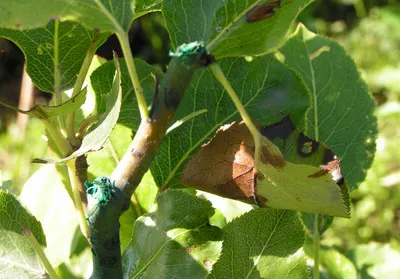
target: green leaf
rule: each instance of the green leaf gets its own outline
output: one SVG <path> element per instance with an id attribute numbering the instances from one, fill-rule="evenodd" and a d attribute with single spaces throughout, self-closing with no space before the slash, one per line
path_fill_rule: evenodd
<path id="1" fill-rule="evenodd" d="M 340 158 L 340 166 L 342 174 L 352 189 L 356 188 L 358 183 L 364 180 L 366 173 L 372 162 L 375 150 L 375 140 L 377 132 L 376 120 L 372 113 L 376 104 L 369 94 L 367 87 L 360 77 L 354 62 L 346 54 L 343 48 L 336 42 L 310 32 L 300 25 L 295 34 L 280 50 L 284 56 L 285 63 L 299 73 L 307 85 L 312 95 L 313 105 L 308 114 L 308 127 L 304 132 L 309 137 L 327 145 L 332 152 Z"/>
<path id="2" fill-rule="evenodd" d="M 250 22 L 246 21 L 246 15 L 260 5 L 265 5 L 265 1 L 261 0 L 256 0 L 244 1 L 240 0 L 226 1 L 222 0 L 208 1 L 199 0 L 195 1 L 164 0 L 162 9 L 170 35 L 172 45 L 174 49 L 183 43 L 197 40 L 204 41 L 208 49 L 214 56 L 218 58 L 230 56 L 240 56 L 265 54 L 278 46 L 283 40 L 291 25 L 297 16 L 305 6 L 313 1 L 308 0 L 286 1 L 280 1 L 280 8 L 276 8 L 272 17 L 254 22 Z M 269 4 L 274 1 L 268 1 Z"/>
<path id="3" fill-rule="evenodd" d="M 19 1 L 0 1 L 0 27 L 12 29 L 27 29 L 34 28 L 46 25 L 51 19 L 69 20 L 79 22 L 88 28 L 101 30 L 101 32 L 110 31 L 114 32 L 118 30 L 128 31 L 131 23 L 134 18 L 159 9 L 160 0 L 155 1 L 143 0 L 138 0 L 132 3 L 132 0 L 93 0 L 89 1 L 71 0 L 52 0 L 54 1 L 40 0 L 35 1 L 27 0 Z"/>
<path id="4" fill-rule="evenodd" d="M 96 151 L 101 149 L 107 140 L 116 124 L 120 113 L 122 95 L 121 90 L 120 81 L 121 77 L 119 65 L 118 60 L 114 58 L 114 63 L 116 64 L 116 68 L 113 80 L 111 89 L 105 97 L 106 101 L 106 107 L 105 111 L 99 121 L 92 127 L 89 130 L 85 135 L 82 141 L 80 148 L 73 153 L 67 157 L 61 160 L 55 162 L 64 162 L 72 159 L 82 155 L 91 151 Z"/>
<path id="5" fill-rule="evenodd" d="M 175 119 L 180 119 L 192 113 L 206 109 L 208 111 L 185 121 L 182 125 L 168 133 L 161 144 L 158 152 L 151 166 L 151 170 L 157 184 L 162 187 L 168 185 L 172 187 L 181 185 L 180 176 L 184 163 L 198 148 L 214 135 L 215 131 L 223 125 L 241 119 L 236 108 L 226 92 L 208 69 L 204 69 L 197 72 L 179 108 Z M 250 63 L 243 58 L 230 58 L 221 60 L 220 65 L 250 116 L 264 126 L 280 121 L 284 116 L 290 114 L 304 120 L 304 116 L 309 106 L 309 94 L 299 77 L 272 56 L 272 55 L 254 58 Z"/>
<path id="6" fill-rule="evenodd" d="M 75 96 L 64 103 L 60 105 L 56 106 L 42 106 L 36 105 L 27 111 L 21 110 L 16 107 L 13 107 L 0 101 L 0 104 L 4 105 L 13 109 L 21 113 L 40 118 L 46 119 L 51 117 L 65 115 L 69 113 L 69 112 L 73 112 L 80 108 L 84 104 L 86 97 L 87 90 L 85 88 Z"/>
<path id="7" fill-rule="evenodd" d="M 122 101 L 120 116 L 117 122 L 131 128 L 135 133 L 138 128 L 141 121 L 140 114 L 138 109 L 136 97 L 127 67 L 124 59 L 120 59 L 121 75 Z M 105 104 L 103 95 L 110 91 L 115 70 L 115 66 L 112 62 L 108 62 L 97 69 L 91 76 L 91 83 L 96 95 L 96 106 L 99 113 L 103 112 L 105 109 Z M 163 73 L 158 69 L 139 59 L 135 59 L 135 64 L 141 85 L 144 91 L 145 98 L 148 104 L 152 102 L 154 90 L 154 78 L 152 77 L 152 73 L 156 74 L 161 78 L 163 77 Z"/>
<path id="8" fill-rule="evenodd" d="M 392 248 L 390 244 L 369 243 L 371 244 L 359 245 L 345 254 L 350 258 L 350 259 L 356 266 L 359 273 L 363 278 L 373 278 L 378 279 L 397 278 L 400 273 L 400 268 L 398 264 L 400 260 L 400 252 Z"/>
<path id="9" fill-rule="evenodd" d="M 219 228 L 211 226 L 208 222 L 214 211 L 208 201 L 203 200 L 179 190 L 170 190 L 160 194 L 157 199 L 157 210 L 141 217 L 135 222 L 131 243 L 123 255 L 123 262 L 124 278 L 160 278 L 205 278 L 212 264 L 217 260 L 220 247 L 221 232 Z"/>
<path id="10" fill-rule="evenodd" d="M 43 231 L 41 223 L 17 200 L 15 196 L 7 192 L 0 190 L 0 229 L 6 231 L 10 231 L 22 235 L 24 229 L 29 229 L 35 237 L 41 246 L 46 246 L 46 238 Z"/>
<path id="11" fill-rule="evenodd" d="M 330 279 L 354 279 L 358 278 L 357 275 L 357 271 L 353 263 L 344 255 L 335 249 L 325 245 L 320 245 L 319 253 L 320 255 L 320 263 L 323 267 L 325 272 L 328 273 Z M 305 252 L 311 257 L 313 257 L 313 244 L 311 239 L 308 239 L 305 244 L 304 247 Z"/>
<path id="12" fill-rule="evenodd" d="M 257 209 L 249 212 L 234 220 L 224 228 L 224 235 L 221 255 L 218 261 L 213 267 L 211 274 L 207 277 L 208 279 L 263 278 L 309 278 L 309 272 L 303 252 L 301 248 L 304 240 L 304 232 L 295 212 L 272 209 Z"/>
<path id="13" fill-rule="evenodd" d="M 69 260 L 70 255 L 74 248 L 71 243 L 76 229 L 78 225 L 78 217 L 73 202 L 65 189 L 61 179 L 56 169 L 55 165 L 43 165 L 39 170 L 32 175 L 23 187 L 20 198 L 23 203 L 40 221 L 46 234 L 47 243 L 47 247 L 45 251 L 47 256 L 54 267 L 65 261 Z"/>
<path id="14" fill-rule="evenodd" d="M 0 229 L 0 278 L 8 279 L 9 278 L 34 279 L 43 279 L 46 273 L 41 261 L 27 237 L 21 235 L 12 231 Z"/>
<path id="15" fill-rule="evenodd" d="M 55 78 L 59 79 L 59 90 L 62 91 L 73 87 L 87 51 L 91 47 L 96 48 L 104 42 L 107 36 L 96 33 L 88 30 L 78 23 L 70 22 L 62 22 L 56 25 L 54 21 L 50 21 L 45 27 L 22 31 L 7 29 L 0 29 L 0 37 L 4 37 L 14 42 L 23 52 L 26 58 L 26 69 L 34 84 L 40 89 L 46 92 L 55 93 Z M 25 18 L 33 15 L 32 10 L 23 16 Z M 9 3 L 8 7 L 14 4 L 2 0 L 1 6 L 5 3 Z M 46 2 L 45 6 L 52 5 Z"/>

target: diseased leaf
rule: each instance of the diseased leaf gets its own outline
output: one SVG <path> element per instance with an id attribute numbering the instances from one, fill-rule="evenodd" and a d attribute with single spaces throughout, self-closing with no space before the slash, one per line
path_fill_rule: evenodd
<path id="1" fill-rule="evenodd" d="M 278 46 L 282 41 L 284 36 L 297 16 L 305 6 L 313 1 L 307 0 L 299 0 L 295 1 L 287 0 L 276 1 L 254 0 L 245 1 L 239 0 L 228 1 L 220 0 L 211 1 L 205 0 L 184 1 L 176 0 L 164 0 L 162 9 L 170 35 L 172 46 L 175 48 L 183 43 L 197 40 L 204 41 L 209 51 L 217 58 L 232 56 L 258 55 L 267 53 Z M 267 4 L 269 8 L 265 8 Z"/>
<path id="2" fill-rule="evenodd" d="M 181 180 L 183 184 L 205 191 L 226 197 L 273 208 L 294 210 L 345 217 L 349 216 L 349 210 L 344 201 L 342 190 L 332 178 L 331 173 L 321 173 L 319 168 L 304 164 L 295 164 L 288 162 L 278 148 L 266 138 L 262 138 L 262 148 L 261 161 L 256 173 L 254 161 L 254 140 L 245 123 L 236 123 L 222 127 L 211 141 L 202 147 L 186 166 L 182 174 Z"/>
<path id="3" fill-rule="evenodd" d="M 206 279 L 267 278 L 309 278 L 309 272 L 303 252 L 301 248 L 304 240 L 304 232 L 295 212 L 268 208 L 266 209 L 257 209 L 249 212 L 234 220 L 224 228 L 222 251 L 218 261 L 213 267 L 211 274 Z"/>
<path id="4" fill-rule="evenodd" d="M 217 260 L 220 248 L 221 232 L 219 228 L 209 225 L 209 219 L 214 213 L 210 203 L 179 190 L 171 190 L 161 193 L 157 198 L 157 210 L 141 217 L 135 222 L 131 243 L 123 255 L 123 262 L 124 278 L 134 278 L 151 279 L 156 278 L 163 279 L 182 278 L 192 279 L 205 278 L 213 263 Z"/>
<path id="5" fill-rule="evenodd" d="M 358 183 L 364 180 L 367 170 L 371 165 L 375 149 L 375 140 L 377 132 L 376 119 L 373 115 L 375 104 L 368 92 L 368 88 L 361 79 L 354 63 L 339 44 L 327 38 L 313 34 L 300 25 L 295 34 L 280 50 L 284 56 L 285 64 L 297 71 L 303 79 L 312 94 L 313 104 L 308 114 L 307 121 L 308 125 L 305 134 L 309 137 L 327 145 L 330 150 L 340 159 L 341 170 L 344 178 L 352 189 L 357 188 Z"/>
<path id="6" fill-rule="evenodd" d="M 2 190 L 0 190 L 0 230 L 12 232 L 23 235 L 23 229 L 29 229 L 38 241 L 42 246 L 46 246 L 46 239 L 40 222 L 16 199 L 16 197 L 9 193 Z"/>
<path id="7" fill-rule="evenodd" d="M 75 231 L 78 226 L 78 216 L 73 202 L 68 194 L 56 169 L 55 165 L 43 165 L 39 170 L 32 175 L 23 187 L 20 198 L 22 203 L 33 213 L 42 224 L 44 232 L 46 233 L 47 247 L 45 251 L 47 256 L 54 267 L 65 261 L 69 260 L 71 252 L 74 248 L 71 243 L 74 236 Z"/>
<path id="8" fill-rule="evenodd" d="M 79 0 L 54 0 L 50 1 L 44 0 L 38 0 L 34 1 L 28 0 L 22 0 L 18 1 L 0 1 L 0 27 L 15 29 L 28 29 L 35 28 L 46 25 L 51 19 L 69 20 L 79 22 L 91 29 L 97 29 L 103 32 L 109 31 L 114 32 L 119 29 L 128 31 L 131 23 L 134 18 L 159 9 L 160 0 L 153 1 L 145 0 L 137 0 L 133 2 L 130 0 L 87 0 L 83 1 Z"/>
<path id="9" fill-rule="evenodd" d="M 0 229 L 0 278 L 8 279 L 12 278 L 29 279 L 43 279 L 46 273 L 44 268 L 31 243 L 26 237 L 18 233 L 8 230 Z"/>
<path id="10" fill-rule="evenodd" d="M 181 185 L 179 178 L 184 164 L 196 150 L 210 138 L 220 126 L 241 119 L 239 114 L 228 95 L 209 70 L 205 69 L 197 72 L 177 112 L 175 119 L 180 119 L 192 113 L 206 109 L 207 113 L 202 113 L 186 121 L 182 125 L 168 133 L 160 146 L 159 151 L 152 163 L 151 170 L 157 184 L 161 187 L 168 185 L 172 187 Z M 268 125 L 279 121 L 286 115 L 290 114 L 300 122 L 310 105 L 309 94 L 296 74 L 275 59 L 272 55 L 254 58 L 250 63 L 243 58 L 235 58 L 223 59 L 219 62 L 221 67 L 250 116 L 262 125 Z"/>
<path id="11" fill-rule="evenodd" d="M 45 27 L 28 30 L 22 30 L 0 29 L 0 37 L 4 37 L 14 42 L 23 52 L 26 58 L 26 69 L 34 84 L 43 91 L 53 93 L 56 91 L 55 86 L 55 78 L 59 79 L 59 92 L 73 87 L 87 51 L 91 47 L 95 49 L 103 43 L 107 37 L 107 34 L 100 35 L 87 29 L 78 23 L 72 22 L 61 22 L 57 25 L 52 21 L 45 24 Z M 0 7 L 5 3 L 9 6 L 14 4 L 2 1 L 1 0 Z M 23 17 L 28 17 L 33 14 L 31 11 Z M 45 6 L 52 5 L 46 2 Z M 16 14 L 19 11 L 11 11 Z"/>

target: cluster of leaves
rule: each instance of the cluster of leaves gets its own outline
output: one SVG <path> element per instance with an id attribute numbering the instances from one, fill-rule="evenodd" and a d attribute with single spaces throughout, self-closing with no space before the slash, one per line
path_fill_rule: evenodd
<path id="1" fill-rule="evenodd" d="M 299 12 L 312 1 L 283 1 L 271 18 L 248 23 L 245 16 L 264 1 L 175 1 L 136 1 L 134 6 L 130 1 L 88 1 L 83 5 L 80 0 L 36 1 L 18 1 L 4 1 L 0 5 L 0 35 L 13 41 L 21 48 L 27 58 L 27 70 L 33 81 L 42 90 L 53 93 L 65 91 L 74 86 L 87 53 L 97 48 L 111 32 L 120 35 L 127 31 L 132 20 L 149 12 L 162 10 L 173 48 L 185 42 L 202 40 L 218 62 L 248 113 L 263 126 L 269 126 L 289 116 L 299 131 L 333 151 L 340 158 L 343 177 L 352 190 L 364 179 L 374 153 L 376 128 L 373 113 L 374 103 L 353 62 L 337 42 L 314 34 L 300 25 L 288 40 L 285 36 Z M 180 178 L 186 163 L 201 146 L 211 138 L 220 126 L 240 119 L 240 114 L 208 68 L 197 72 L 175 117 L 176 127 L 166 135 L 148 173 L 133 197 L 131 207 L 120 219 L 124 274 L 129 278 L 269 278 L 275 277 L 308 278 L 309 272 L 302 247 L 305 237 L 303 226 L 314 227 L 303 214 L 303 225 L 296 212 L 271 208 L 257 209 L 231 220 L 252 207 L 233 201 L 216 202 L 217 198 L 204 194 L 212 203 L 195 195 L 192 190 L 170 190 L 157 195 L 158 188 L 181 188 Z M 103 147 L 101 151 L 88 154 L 90 176 L 109 175 L 125 151 L 141 121 L 126 61 L 107 62 L 94 60 L 86 78 L 87 88 L 85 104 L 78 110 L 78 105 L 71 106 L 78 111 L 75 124 L 78 128 L 91 115 L 99 115 L 99 121 L 83 138 L 83 144 L 73 157 Z M 68 195 L 68 180 L 57 177 L 57 172 L 65 173 L 64 166 L 43 166 L 24 186 L 20 199 L 42 223 L 47 242 L 47 253 L 61 275 L 88 276 L 79 264 L 89 259 L 90 249 L 82 245 L 82 236 L 76 233 L 77 223 L 74 219 L 74 207 Z M 0 248 L 7 260 L 0 263 L 3 277 L 13 278 L 25 272 L 32 278 L 38 278 L 45 271 L 22 234 L 22 229 L 29 228 L 38 239 L 45 236 L 30 225 L 37 223 L 33 216 L 23 217 L 30 222 L 21 223 L 21 212 L 27 214 L 11 194 L 2 192 L 0 231 L 16 239 L 14 248 L 3 244 Z M 136 67 L 147 103 L 151 102 L 154 85 L 152 73 L 162 74 L 154 67 L 136 59 Z M 296 140 L 280 142 L 284 154 L 290 162 L 318 166 L 322 161 L 300 160 L 295 156 Z M 71 109 L 67 101 L 52 113 L 43 108 L 41 116 L 55 122 Z M 234 207 L 239 208 L 236 216 L 226 213 Z M 40 206 L 31 201 L 35 199 L 47 201 Z M 30 10 L 45 7 L 33 16 Z M 4 254 L 10 250 L 22 252 L 18 254 Z M 333 201 L 343 203 L 342 197 L 338 196 Z M 65 236 L 60 234 L 59 227 L 65 228 Z M 67 244 L 60 248 L 59 242 Z"/>

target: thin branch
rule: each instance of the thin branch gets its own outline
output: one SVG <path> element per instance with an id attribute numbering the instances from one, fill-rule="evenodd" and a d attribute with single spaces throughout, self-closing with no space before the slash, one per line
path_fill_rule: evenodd
<path id="1" fill-rule="evenodd" d="M 314 214 L 314 218 L 313 237 L 313 256 L 314 260 L 313 273 L 313 279 L 319 279 L 320 277 L 319 271 L 320 255 L 319 251 L 320 249 L 320 242 L 319 223 L 319 216 L 318 214 Z"/>

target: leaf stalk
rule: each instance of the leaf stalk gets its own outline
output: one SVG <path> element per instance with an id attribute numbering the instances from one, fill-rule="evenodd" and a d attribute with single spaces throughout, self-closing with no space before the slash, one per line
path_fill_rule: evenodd
<path id="1" fill-rule="evenodd" d="M 34 236 L 29 229 L 24 229 L 23 233 L 28 239 L 31 243 L 37 255 L 38 255 L 51 279 L 59 279 L 59 278 L 49 261 L 42 248 Z"/>
<path id="2" fill-rule="evenodd" d="M 224 88 L 234 103 L 243 120 L 248 128 L 253 137 L 255 146 L 255 151 L 254 160 L 256 169 L 260 162 L 261 142 L 262 136 L 258 129 L 254 124 L 237 95 L 220 67 L 218 63 L 214 63 L 209 66 L 212 72 L 216 78 Z"/>

